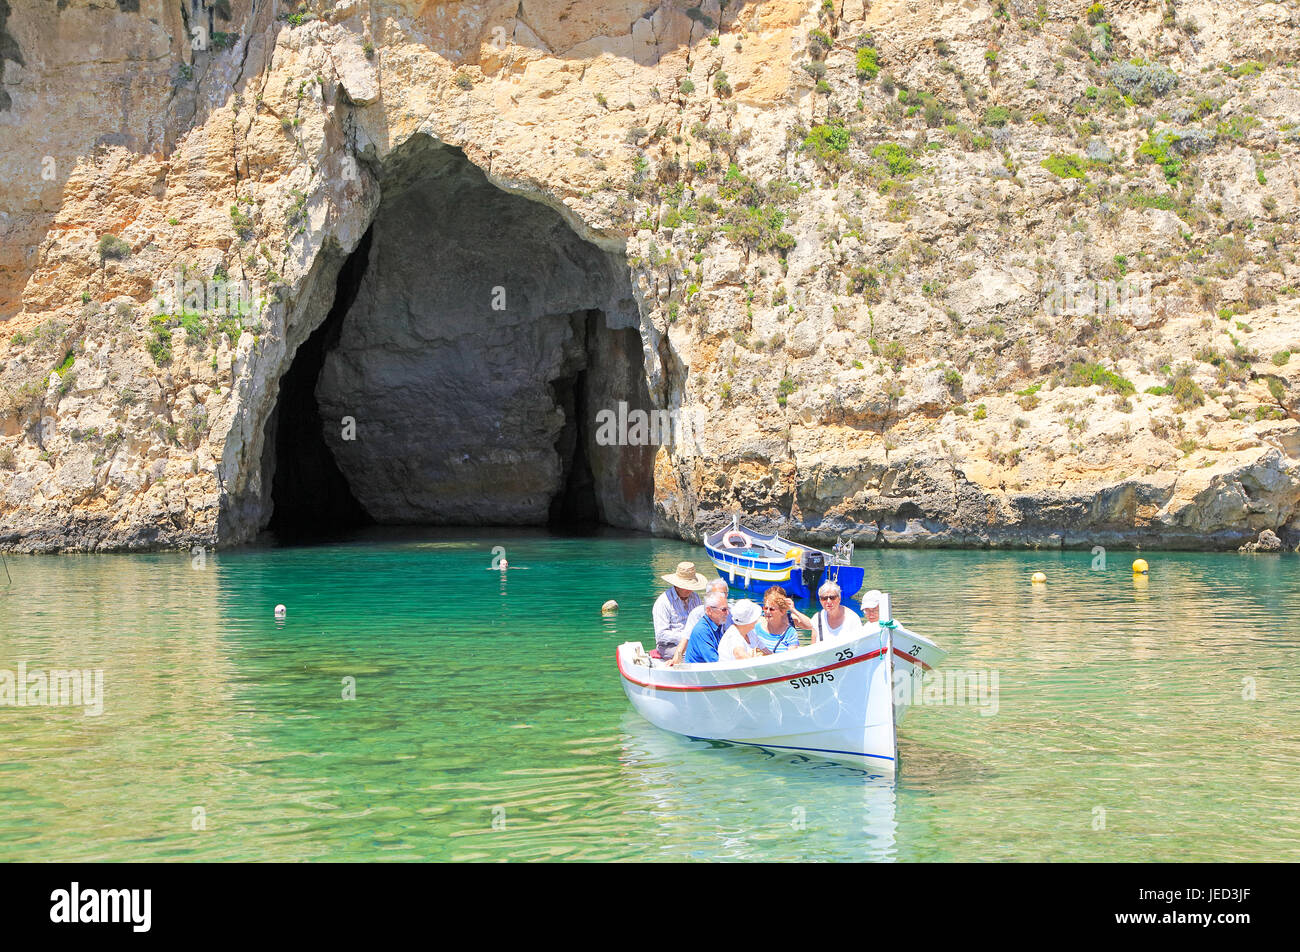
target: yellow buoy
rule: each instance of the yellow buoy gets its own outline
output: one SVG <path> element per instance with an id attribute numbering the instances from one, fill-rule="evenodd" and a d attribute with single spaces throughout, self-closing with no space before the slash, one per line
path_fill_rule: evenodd
<path id="1" fill-rule="evenodd" d="M 1146 574 L 1148 571 L 1148 563 L 1143 559 L 1139 558 L 1132 563 L 1132 570 L 1134 574 Z"/>
<path id="2" fill-rule="evenodd" d="M 1047 578 L 1044 572 L 1035 572 L 1032 577 L 1032 582 L 1037 584 L 1046 583 Z"/>

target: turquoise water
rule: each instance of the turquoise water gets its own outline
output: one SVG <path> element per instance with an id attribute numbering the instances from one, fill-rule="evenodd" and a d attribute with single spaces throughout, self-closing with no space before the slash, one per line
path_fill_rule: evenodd
<path id="1" fill-rule="evenodd" d="M 937 704 L 912 709 L 900 733 L 901 774 L 894 784 L 821 762 L 683 739 L 648 726 L 628 706 L 613 660 L 619 642 L 649 639 L 649 611 L 663 575 L 684 558 L 708 567 L 703 550 L 685 543 L 613 534 L 586 539 L 522 533 L 457 531 L 307 548 L 256 549 L 210 554 L 201 569 L 186 555 L 8 557 L 12 586 L 0 578 L 0 669 L 103 668 L 105 709 L 95 718 L 74 707 L 0 707 L 0 860 L 528 860 L 532 859 L 981 860 L 1300 860 L 1300 558 L 1156 553 L 1147 582 L 1131 578 L 1132 553 L 1109 552 L 1107 571 L 1093 571 L 1090 553 L 859 551 L 870 584 L 892 592 L 898 618 L 949 649 L 948 669 L 998 674 L 997 709 Z M 494 546 L 503 547 L 512 569 L 505 575 L 490 569 Z M 599 605 L 611 596 L 622 604 L 618 616 L 602 618 Z M 1046 587 L 1027 584 L 1036 569 L 1049 575 Z M 277 602 L 289 607 L 283 623 L 272 618 Z"/>

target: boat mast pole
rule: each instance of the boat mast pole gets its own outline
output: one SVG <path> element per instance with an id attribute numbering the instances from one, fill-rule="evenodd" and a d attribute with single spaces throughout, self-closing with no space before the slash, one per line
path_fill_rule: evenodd
<path id="1" fill-rule="evenodd" d="M 895 776 L 898 770 L 897 723 L 897 699 L 895 695 L 895 669 L 893 660 L 894 650 L 892 640 L 892 634 L 895 624 L 892 617 L 891 596 L 886 591 L 882 596 L 880 611 L 880 626 L 883 636 L 883 645 L 886 661 L 886 679 L 889 695 L 890 713 L 889 724 L 891 735 L 892 754 L 895 767 Z"/>

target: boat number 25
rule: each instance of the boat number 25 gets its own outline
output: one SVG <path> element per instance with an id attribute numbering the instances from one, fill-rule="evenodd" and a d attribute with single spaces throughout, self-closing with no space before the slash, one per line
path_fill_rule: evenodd
<path id="1" fill-rule="evenodd" d="M 789 679 L 789 683 L 796 689 L 834 680 L 834 676 L 829 672 L 821 672 L 821 673 Z"/>

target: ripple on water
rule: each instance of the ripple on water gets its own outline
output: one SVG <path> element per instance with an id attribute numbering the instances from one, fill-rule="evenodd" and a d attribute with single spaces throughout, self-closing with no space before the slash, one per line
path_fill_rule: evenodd
<path id="1" fill-rule="evenodd" d="M 897 615 L 950 650 L 948 669 L 998 675 L 995 715 L 972 705 L 924 705 L 911 712 L 900 733 L 901 774 L 897 784 L 796 755 L 690 740 L 658 731 L 630 711 L 611 659 L 620 641 L 645 640 L 659 576 L 686 558 L 705 565 L 701 551 L 684 543 L 614 535 L 577 539 L 494 531 L 331 546 L 216 553 L 199 573 L 184 555 L 16 559 L 9 567 L 23 599 L 0 598 L 0 668 L 97 667 L 105 671 L 105 710 L 98 718 L 70 709 L 0 708 L 0 860 L 752 860 L 1300 860 L 1300 704 L 1298 559 L 1156 554 L 1145 586 L 1134 585 L 1125 553 L 1108 552 L 1109 571 L 1093 572 L 1090 553 L 859 552 L 873 586 L 892 592 Z M 498 544 L 524 572 L 485 572 Z M 1036 569 L 1049 574 L 1048 587 L 1031 592 L 1025 580 Z M 619 599 L 619 615 L 598 615 L 606 596 Z M 278 602 L 290 606 L 283 624 L 270 617 Z"/>

